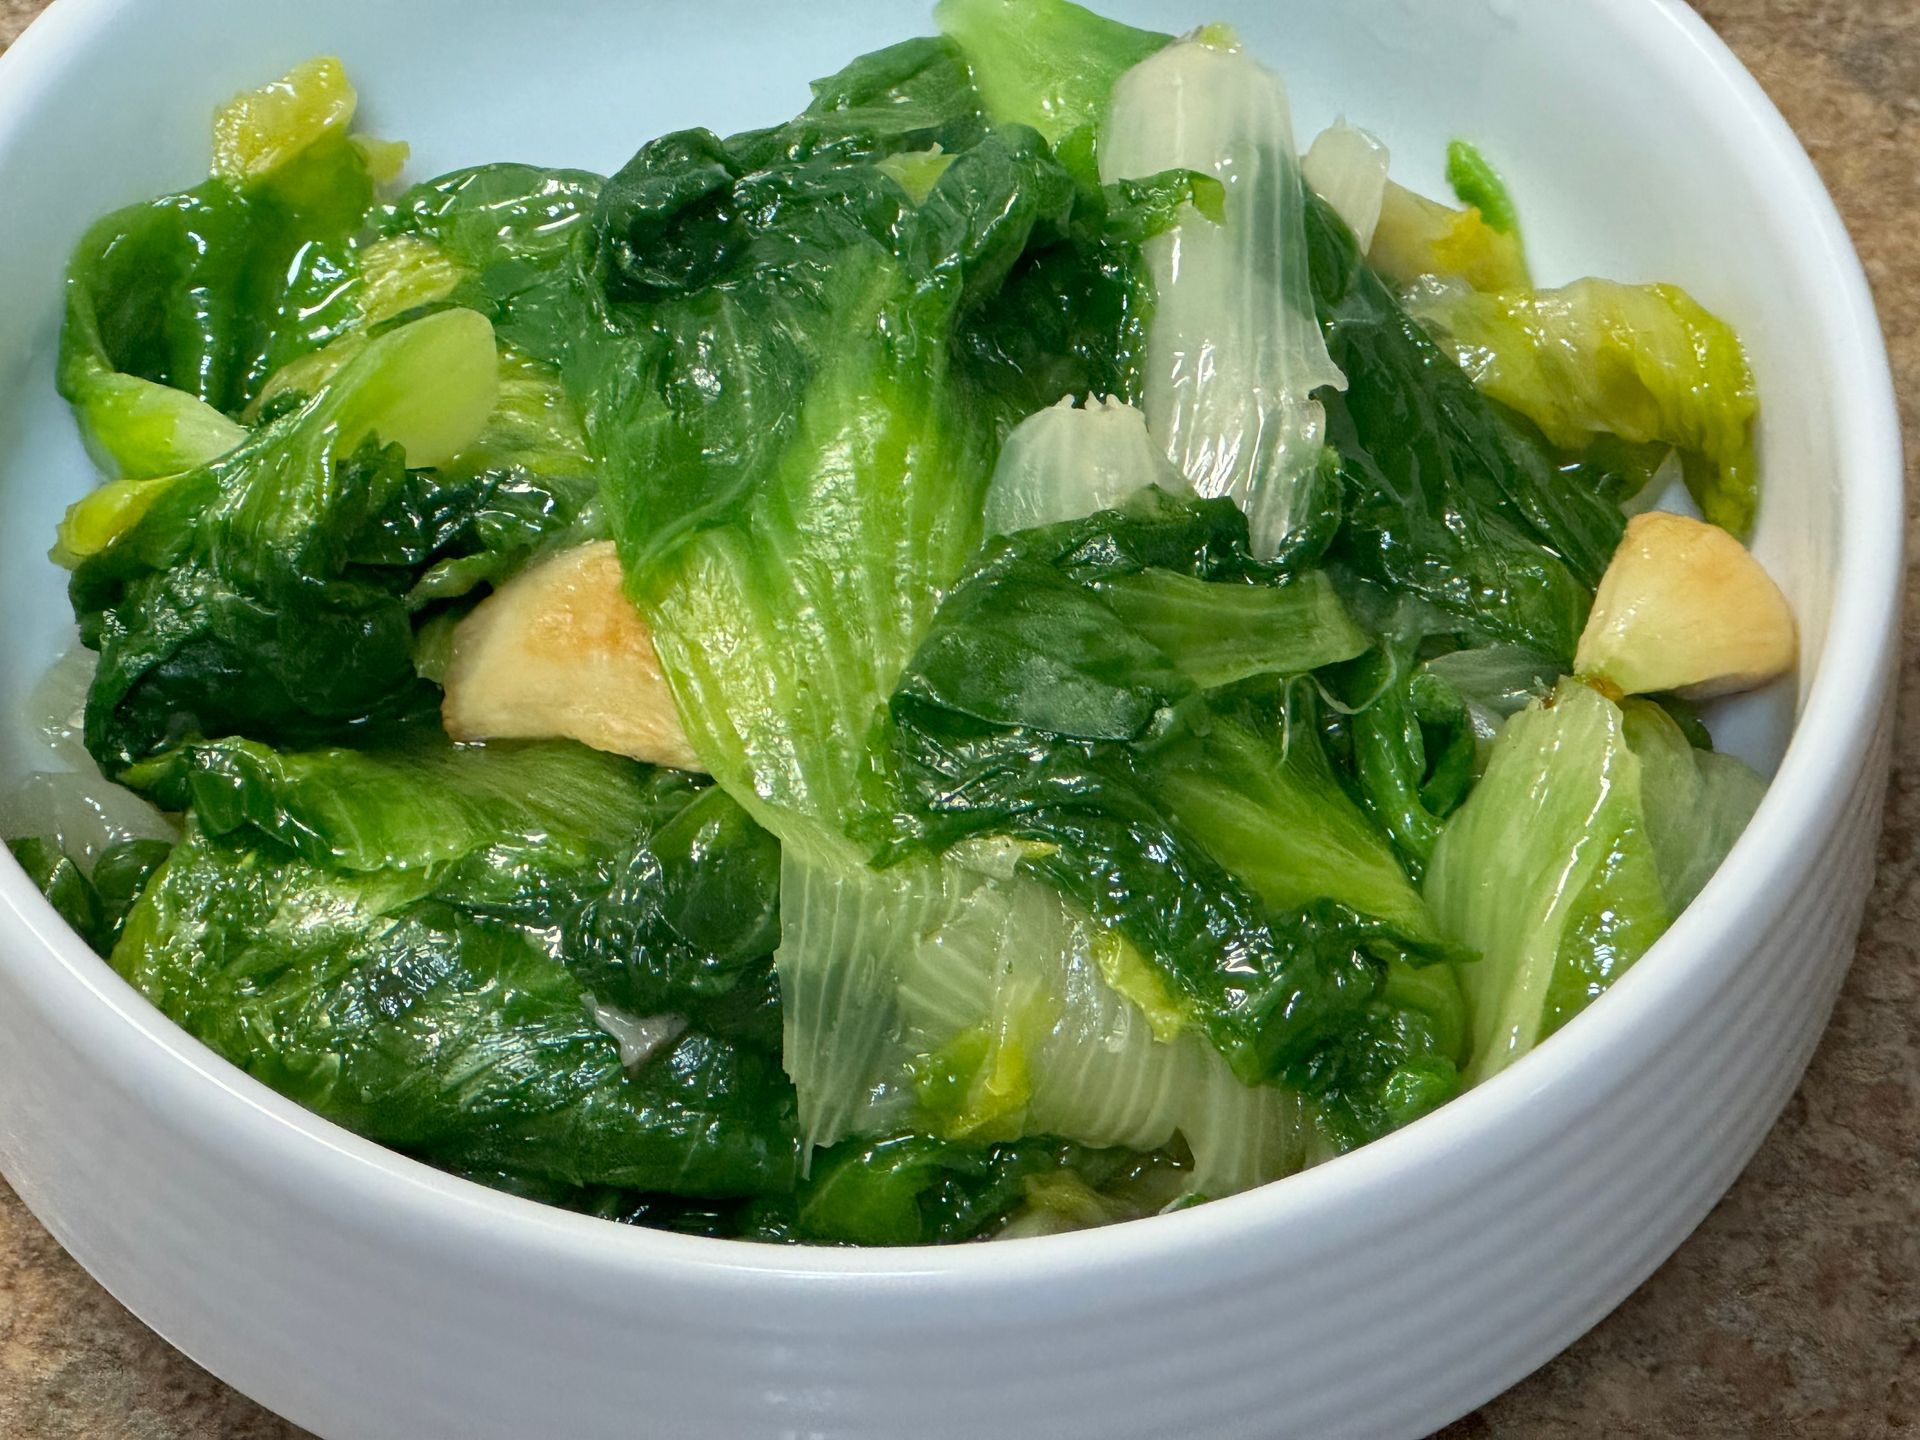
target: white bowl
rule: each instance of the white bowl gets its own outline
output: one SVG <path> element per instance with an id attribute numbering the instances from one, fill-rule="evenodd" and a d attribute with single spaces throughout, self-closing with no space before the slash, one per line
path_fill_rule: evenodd
<path id="1" fill-rule="evenodd" d="M 1483 141 L 1510 173 L 1543 271 L 1681 281 L 1740 326 L 1760 377 L 1768 492 L 1758 545 L 1803 617 L 1806 650 L 1797 696 L 1726 717 L 1739 745 L 1767 761 L 1795 708 L 1794 737 L 1753 828 L 1695 906 L 1605 1000 L 1492 1083 L 1376 1146 L 1256 1193 L 1107 1231 L 941 1251 L 792 1251 L 629 1230 L 482 1191 L 372 1146 L 281 1101 L 165 1022 L 67 931 L 10 862 L 0 864 L 0 1168 L 61 1242 L 132 1310 L 219 1377 L 328 1437 L 923 1437 L 1412 1436 L 1465 1412 L 1539 1365 L 1614 1306 L 1676 1247 L 1747 1160 L 1801 1075 L 1854 946 L 1886 770 L 1903 505 L 1897 433 L 1883 346 L 1858 261 L 1807 159 L 1751 78 L 1679 0 L 1114 0 L 1121 17 L 1178 29 L 1222 11 L 1292 83 L 1303 137 L 1341 109 L 1387 136 L 1414 182 L 1436 187 L 1441 142 L 1458 133 Z M 62 260 L 85 224 L 107 208 L 198 179 L 212 104 L 314 52 L 343 54 L 376 128 L 415 142 L 415 175 L 505 157 L 610 168 L 661 129 L 768 122 L 799 107 L 805 79 L 927 23 L 918 2 L 526 4 L 523 0 L 61 0 L 0 63 L 0 185 L 9 218 L 0 276 L 0 714 L 10 715 L 67 632 L 60 578 L 40 557 L 59 511 L 91 478 L 50 384 Z"/>

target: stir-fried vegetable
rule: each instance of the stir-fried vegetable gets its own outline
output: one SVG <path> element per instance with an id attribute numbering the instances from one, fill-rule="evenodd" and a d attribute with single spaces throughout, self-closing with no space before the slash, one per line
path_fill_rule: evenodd
<path id="1" fill-rule="evenodd" d="M 1762 780 L 1710 744 L 1683 698 L 1764 683 L 1793 662 L 1792 615 L 1740 538 L 1754 515 L 1753 382 L 1734 332 L 1673 287 L 1533 287 L 1512 191 L 1471 144 L 1448 152 L 1458 209 L 1396 185 L 1386 144 L 1342 120 L 1298 157 L 1286 87 L 1216 25 L 1175 40 L 1057 0 L 940 0 L 939 34 L 855 58 L 789 122 L 734 136 L 689 128 L 650 140 L 614 175 L 486 163 L 397 190 L 401 151 L 354 132 L 355 95 L 336 61 L 314 61 L 220 111 L 208 181 L 101 220 L 73 257 L 58 379 L 104 482 L 72 506 L 57 540 L 83 642 L 38 775 L 0 810 L 12 853 L 83 940 L 215 1052 L 326 1117 L 460 1176 L 606 1218 L 707 1235 L 810 1243 L 929 1244 L 1111 1224 L 1271 1181 L 1388 1134 L 1521 1058 L 1621 977 L 1704 886 L 1758 804 Z M 1668 474 L 1685 474 L 1707 522 L 1643 511 Z"/>
<path id="2" fill-rule="evenodd" d="M 1144 408 L 1150 429 L 1201 496 L 1228 496 L 1246 512 L 1256 555 L 1279 555 L 1296 529 L 1312 523 L 1313 485 L 1322 456 L 1326 417 L 1315 390 L 1346 387 L 1313 312 L 1305 231 L 1304 194 L 1286 90 L 1278 77 L 1246 56 L 1228 36 L 1208 33 L 1169 46 L 1126 73 L 1117 85 L 1100 143 L 1101 174 L 1109 179 L 1136 178 L 1177 168 L 1214 174 L 1226 190 L 1225 215 L 1217 224 L 1195 213 L 1147 246 L 1155 300 L 1147 337 Z"/>

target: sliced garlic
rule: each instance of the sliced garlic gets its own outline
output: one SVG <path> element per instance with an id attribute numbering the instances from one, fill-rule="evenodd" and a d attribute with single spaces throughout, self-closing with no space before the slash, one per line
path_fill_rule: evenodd
<path id="1" fill-rule="evenodd" d="M 441 715 L 448 734 L 457 740 L 563 737 L 644 761 L 685 770 L 702 769 L 685 735 L 646 624 L 624 593 L 621 567 L 612 542 L 595 542 L 559 553 L 519 574 L 483 602 L 455 629 Z"/>
<path id="2" fill-rule="evenodd" d="M 1794 619 L 1785 597 L 1754 557 L 1726 531 L 1699 520 L 1662 511 L 1634 516 L 1603 577 L 1574 661 L 1578 674 L 1605 679 L 1627 694 L 1674 691 L 1689 699 L 1703 699 L 1759 686 L 1793 668 L 1797 649 Z"/>

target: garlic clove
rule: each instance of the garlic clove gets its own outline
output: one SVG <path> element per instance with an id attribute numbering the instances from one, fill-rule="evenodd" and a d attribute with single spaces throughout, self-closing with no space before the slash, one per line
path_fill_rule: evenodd
<path id="1" fill-rule="evenodd" d="M 614 544 L 602 541 L 567 550 L 535 564 L 479 604 L 455 630 L 441 715 L 448 734 L 457 740 L 564 737 L 639 760 L 685 770 L 703 769 L 686 737 L 647 626 L 624 592 L 623 575 Z"/>
<path id="2" fill-rule="evenodd" d="M 1575 657 L 1576 673 L 1605 680 L 1627 694 L 1673 691 L 1688 699 L 1702 699 L 1757 687 L 1792 669 L 1798 652 L 1794 621 L 1786 599 L 1772 579 L 1741 543 L 1719 527 L 1686 516 L 1648 511 L 1629 520 L 1624 537 L 1602 579 Z"/>

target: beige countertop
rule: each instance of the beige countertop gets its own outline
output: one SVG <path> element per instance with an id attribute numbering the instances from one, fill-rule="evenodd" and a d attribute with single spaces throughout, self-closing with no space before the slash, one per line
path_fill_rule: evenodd
<path id="1" fill-rule="evenodd" d="M 1915 582 L 1908 580 L 1909 658 L 1901 680 L 1903 719 L 1876 884 L 1858 959 L 1807 1079 L 1746 1174 L 1682 1249 L 1610 1318 L 1532 1378 L 1445 1432 L 1443 1440 L 1495 1437 L 1885 1437 L 1920 1432 L 1920 919 L 1920 657 L 1912 643 Z M 1878 297 L 1905 406 L 1909 454 L 1920 451 L 1920 0 L 1698 0 L 1699 8 L 1754 71 L 1809 147 L 1857 241 Z M 13 1440 L 288 1440 L 303 1434 L 223 1386 L 140 1325 L 67 1258 L 0 1182 L 0 1435 Z M 0 0 L 0 45 L 11 40 L 45 0 Z"/>

